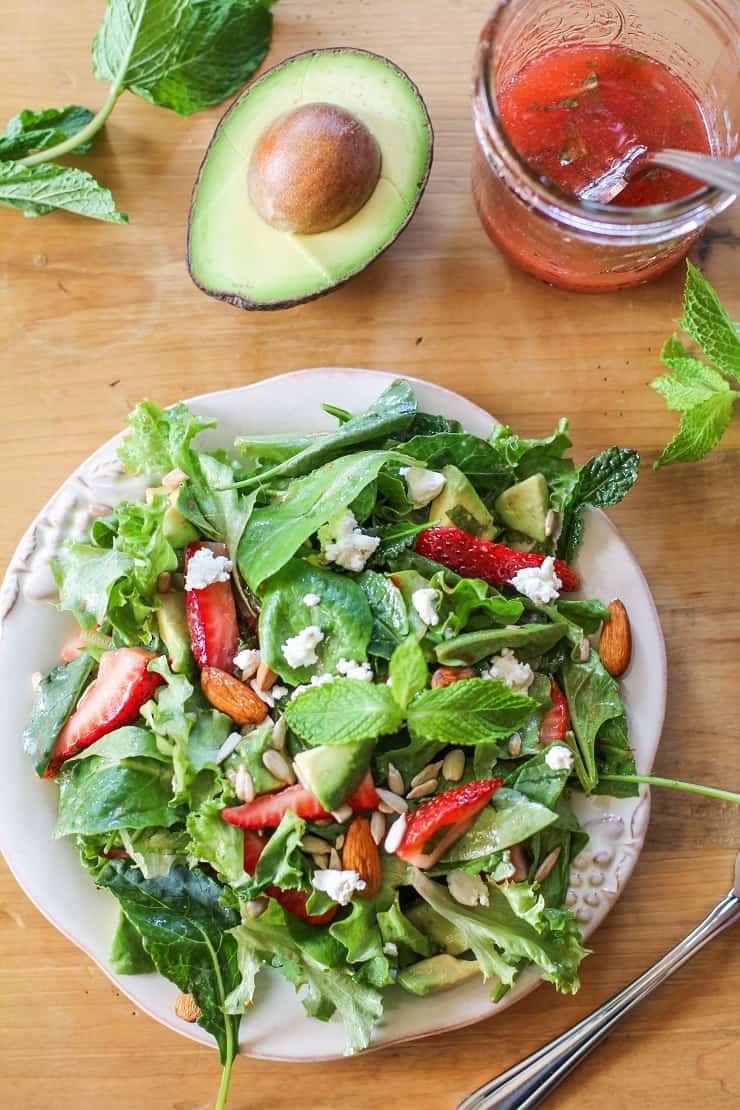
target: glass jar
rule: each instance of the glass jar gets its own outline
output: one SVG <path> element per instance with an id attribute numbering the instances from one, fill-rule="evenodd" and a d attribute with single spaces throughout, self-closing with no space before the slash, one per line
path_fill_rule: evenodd
<path id="1" fill-rule="evenodd" d="M 539 175 L 522 159 L 502 126 L 495 91 L 544 49 L 571 44 L 621 45 L 652 57 L 683 79 L 701 104 L 714 155 L 733 156 L 737 153 L 740 122 L 740 6 L 736 0 L 664 0 L 654 3 L 624 0 L 499 0 L 482 32 L 476 56 L 473 81 L 473 112 L 476 136 L 472 173 L 473 195 L 483 226 L 491 240 L 528 272 L 549 283 L 574 291 L 599 292 L 634 286 L 657 277 L 681 259 L 709 221 L 726 209 L 735 198 L 708 185 L 679 200 L 637 208 L 589 203 L 567 193 Z"/>

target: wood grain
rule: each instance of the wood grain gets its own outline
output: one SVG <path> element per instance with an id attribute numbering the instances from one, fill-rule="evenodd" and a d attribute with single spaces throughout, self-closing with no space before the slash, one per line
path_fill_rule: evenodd
<path id="1" fill-rule="evenodd" d="M 1 464 L 3 503 L 0 561 L 4 566 L 26 525 L 67 473 L 121 425 L 132 403 L 147 394 L 162 403 L 300 367 L 332 364 L 374 367 L 414 374 L 460 391 L 526 433 L 542 433 L 564 412 L 571 418 L 577 458 L 615 441 L 639 448 L 647 464 L 634 494 L 612 515 L 637 553 L 654 591 L 668 642 L 670 686 L 668 715 L 657 772 L 740 788 L 737 697 L 740 432 L 737 421 L 713 456 L 702 464 L 653 474 L 649 466 L 676 426 L 647 383 L 658 371 L 658 351 L 680 309 L 681 270 L 635 292 L 588 298 L 552 290 L 514 270 L 486 241 L 472 208 L 467 177 L 470 146 L 468 87 L 472 48 L 487 5 L 461 0 L 440 4 L 391 0 L 280 0 L 270 61 L 318 45 L 350 43 L 390 55 L 414 75 L 427 99 L 438 137 L 430 186 L 414 222 L 392 252 L 332 297 L 285 313 L 248 315 L 207 299 L 189 281 L 183 263 L 185 221 L 191 185 L 219 110 L 184 120 L 126 95 L 86 165 L 111 189 L 132 223 L 118 228 L 59 214 L 32 221 L 11 210 L 0 210 Z M 594 940 L 580 995 L 566 1000 L 543 988 L 503 1017 L 442 1037 L 335 1064 L 290 1066 L 240 1059 L 235 1069 L 231 1106 L 357 1110 L 377 1106 L 450 1110 L 464 1093 L 594 1008 L 687 931 L 727 887 L 734 850 L 740 843 L 740 812 L 729 805 L 658 791 L 647 846 L 630 886 Z M 141 1016 L 85 957 L 49 926 L 23 896 L 3 865 L 0 880 L 0 1102 L 8 1110 L 75 1110 L 92 1099 L 109 1110 L 200 1110 L 210 1105 L 216 1086 L 216 1057 Z M 550 1102 L 563 1110 L 638 1106 L 728 1108 L 740 1106 L 740 961 L 729 933 L 701 954 L 637 1012 Z M 104 93 L 89 71 L 89 45 L 103 6 L 92 0 L 62 6 L 47 0 L 0 0 L 0 115 L 73 101 L 97 107 Z M 700 246 L 706 271 L 735 316 L 739 316 L 737 220 L 722 219 Z"/>

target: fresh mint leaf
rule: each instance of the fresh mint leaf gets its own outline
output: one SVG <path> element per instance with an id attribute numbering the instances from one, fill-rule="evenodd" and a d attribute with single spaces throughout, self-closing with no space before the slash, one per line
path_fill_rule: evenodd
<path id="1" fill-rule="evenodd" d="M 687 278 L 684 292 L 683 315 L 679 321 L 681 326 L 720 370 L 740 380 L 740 336 L 721 303 L 714 289 L 697 267 L 687 260 Z"/>
<path id="2" fill-rule="evenodd" d="M 682 413 L 678 431 L 671 441 L 667 444 L 654 466 L 656 470 L 669 463 L 679 461 L 695 461 L 704 457 L 720 440 L 731 420 L 735 401 L 740 394 L 728 389 L 727 392 L 718 392 L 686 411 Z"/>
<path id="3" fill-rule="evenodd" d="M 505 648 L 512 648 L 520 657 L 540 656 L 554 646 L 566 633 L 566 623 L 554 623 L 546 624 L 532 623 L 510 628 L 505 627 L 484 629 L 463 634 L 441 642 L 435 649 L 438 660 L 445 665 L 467 666 L 500 652 Z"/>
<path id="4" fill-rule="evenodd" d="M 613 446 L 588 461 L 577 473 L 575 484 L 556 505 L 563 515 L 563 522 L 557 550 L 559 557 L 567 560 L 572 558 L 580 540 L 582 532 L 582 509 L 588 505 L 604 509 L 615 505 L 624 498 L 637 479 L 640 459 L 638 453 L 631 449 Z"/>
<path id="5" fill-rule="evenodd" d="M 42 215 L 58 209 L 113 223 L 126 223 L 129 217 L 117 210 L 111 193 L 85 171 L 52 163 L 41 163 L 28 166 L 16 161 L 0 161 L 0 204 L 21 209 L 28 216 Z"/>
<path id="6" fill-rule="evenodd" d="M 36 688 L 30 720 L 23 734 L 24 751 L 31 760 L 38 775 L 43 776 L 48 767 L 54 743 L 61 729 L 74 708 L 93 667 L 93 658 L 83 653 L 70 662 L 59 664 L 43 677 Z"/>
<path id="7" fill-rule="evenodd" d="M 458 744 L 462 738 L 466 744 L 481 744 L 509 736 L 522 725 L 536 706 L 536 702 L 525 695 L 512 690 L 503 682 L 496 679 L 470 678 L 447 686 L 421 692 L 408 707 L 408 727 L 413 738 L 440 744 Z"/>
<path id="8" fill-rule="evenodd" d="M 103 22 L 93 42 L 94 75 L 121 88 L 126 88 L 154 104 L 187 115 L 220 102 L 243 86 L 263 60 L 270 43 L 272 18 L 267 4 L 246 0 L 109 0 Z"/>
<path id="9" fill-rule="evenodd" d="M 393 696 L 402 710 L 406 709 L 412 699 L 426 687 L 429 675 L 426 660 L 415 635 L 410 635 L 394 651 L 389 663 L 389 683 Z"/>
<path id="10" fill-rule="evenodd" d="M 47 109 L 37 112 L 27 109 L 23 109 L 7 123 L 4 130 L 0 135 L 0 160 L 9 160 L 18 159 L 34 151 L 43 150 L 62 142 L 81 131 L 93 119 L 93 114 L 89 109 L 75 105 L 69 105 L 62 109 Z M 87 153 L 91 147 L 93 140 L 91 139 L 75 148 L 77 154 Z"/>
<path id="11" fill-rule="evenodd" d="M 290 729 L 312 746 L 366 741 L 397 732 L 402 722 L 402 713 L 388 686 L 354 679 L 339 679 L 330 684 L 312 687 L 303 692 L 286 706 L 285 715 Z"/>

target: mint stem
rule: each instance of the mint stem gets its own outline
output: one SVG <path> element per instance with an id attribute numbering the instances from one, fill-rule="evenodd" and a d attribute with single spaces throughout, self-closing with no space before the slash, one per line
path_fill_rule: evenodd
<path id="1" fill-rule="evenodd" d="M 109 94 L 104 104 L 95 116 L 78 132 L 62 142 L 50 148 L 42 150 L 18 160 L 18 165 L 31 166 L 50 161 L 72 152 L 83 143 L 92 138 L 103 126 L 114 107 L 122 91 L 121 82 L 118 80 L 111 85 Z"/>
<path id="2" fill-rule="evenodd" d="M 607 781 L 643 784 L 662 787 L 706 796 L 735 803 L 740 805 L 740 794 L 711 787 L 653 776 L 645 776 L 625 774 L 602 774 L 599 781 Z"/>

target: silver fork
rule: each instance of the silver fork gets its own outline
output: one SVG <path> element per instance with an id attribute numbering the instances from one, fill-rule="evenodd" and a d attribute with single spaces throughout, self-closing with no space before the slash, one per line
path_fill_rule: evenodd
<path id="1" fill-rule="evenodd" d="M 686 937 L 641 975 L 584 1019 L 514 1066 L 479 1088 L 460 1102 L 456 1110 L 530 1110 L 548 1096 L 608 1034 L 626 1014 L 711 940 L 740 919 L 740 851 L 736 857 L 733 888 Z"/>

